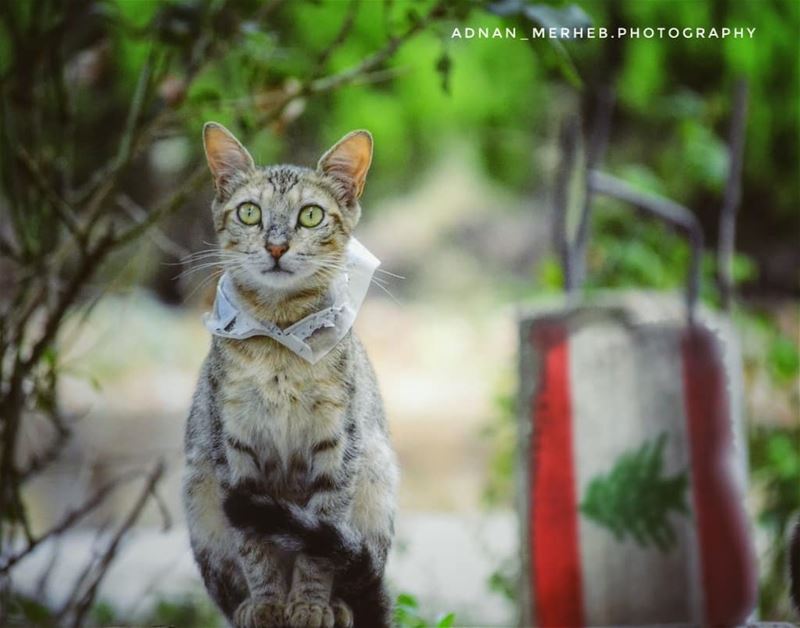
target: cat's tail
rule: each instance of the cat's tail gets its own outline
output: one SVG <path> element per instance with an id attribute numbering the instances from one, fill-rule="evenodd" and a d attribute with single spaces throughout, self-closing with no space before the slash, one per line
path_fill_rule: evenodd
<path id="1" fill-rule="evenodd" d="M 223 502 L 223 509 L 230 523 L 238 529 L 254 533 L 283 549 L 330 560 L 336 571 L 334 594 L 345 600 L 353 611 L 355 627 L 378 628 L 390 626 L 391 604 L 385 589 L 383 574 L 388 544 L 373 543 L 366 539 L 362 539 L 346 526 L 323 520 L 293 504 L 283 503 L 264 496 L 254 494 L 244 489 L 230 489 Z"/>

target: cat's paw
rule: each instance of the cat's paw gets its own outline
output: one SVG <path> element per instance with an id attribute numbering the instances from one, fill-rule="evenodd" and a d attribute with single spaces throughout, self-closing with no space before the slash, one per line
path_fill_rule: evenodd
<path id="1" fill-rule="evenodd" d="M 291 602 L 286 606 L 285 615 L 285 620 L 291 628 L 334 628 L 335 624 L 334 613 L 333 608 L 328 603 L 312 602 L 301 600 L 296 600 Z"/>
<path id="2" fill-rule="evenodd" d="M 239 607 L 235 610 L 233 621 L 236 628 L 276 628 L 284 626 L 285 604 L 280 601 L 257 598 L 254 599 L 250 598 L 241 603 Z"/>
<path id="3" fill-rule="evenodd" d="M 334 619 L 334 624 L 336 628 L 353 628 L 354 624 L 354 616 L 349 606 L 344 601 L 339 598 L 334 598 L 331 603 L 331 607 L 333 611 Z"/>

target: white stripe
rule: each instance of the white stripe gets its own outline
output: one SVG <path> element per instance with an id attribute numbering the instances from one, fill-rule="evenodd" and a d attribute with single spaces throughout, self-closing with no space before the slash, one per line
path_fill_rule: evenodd
<path id="1" fill-rule="evenodd" d="M 582 501 L 591 479 L 610 471 L 621 454 L 638 450 L 645 442 L 654 442 L 663 432 L 668 435 L 663 458 L 662 475 L 671 476 L 689 469 L 689 448 L 683 395 L 681 349 L 679 331 L 662 324 L 631 327 L 610 319 L 596 319 L 582 329 L 575 331 L 570 340 L 570 375 L 573 410 L 573 432 L 578 500 Z M 616 624 L 702 623 L 703 612 L 699 547 L 694 517 L 672 512 L 668 516 L 678 539 L 670 552 L 664 554 L 652 544 L 641 546 L 628 534 L 620 543 L 609 529 L 579 513 L 579 530 L 585 621 L 587 625 Z M 686 495 L 686 505 L 692 510 L 691 480 Z"/>

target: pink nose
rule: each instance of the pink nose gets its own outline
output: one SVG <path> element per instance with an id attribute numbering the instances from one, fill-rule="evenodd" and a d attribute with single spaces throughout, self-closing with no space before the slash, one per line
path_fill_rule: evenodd
<path id="1" fill-rule="evenodd" d="M 268 251 L 275 260 L 279 260 L 281 256 L 285 253 L 288 248 L 286 245 L 282 245 L 268 244 L 266 247 Z"/>

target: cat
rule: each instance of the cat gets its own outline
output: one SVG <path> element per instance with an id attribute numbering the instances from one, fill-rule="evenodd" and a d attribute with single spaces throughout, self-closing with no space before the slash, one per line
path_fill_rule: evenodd
<path id="1" fill-rule="evenodd" d="M 238 628 L 270 626 L 379 628 L 390 624 L 391 607 L 384 583 L 384 567 L 393 536 L 398 465 L 391 444 L 376 378 L 365 350 L 351 330 L 314 364 L 268 336 L 256 336 L 241 340 L 214 335 L 195 390 L 185 435 L 186 465 L 183 481 L 183 500 L 193 553 L 207 590 L 229 622 Z M 322 156 L 316 169 L 285 165 L 258 167 L 242 144 L 223 126 L 209 121 L 203 131 L 205 153 L 215 186 L 212 212 L 222 263 L 243 309 L 256 320 L 271 321 L 283 329 L 324 307 L 332 280 L 341 274 L 350 237 L 361 215 L 359 201 L 372 157 L 373 138 L 366 130 L 349 133 Z"/>

